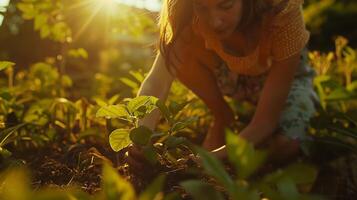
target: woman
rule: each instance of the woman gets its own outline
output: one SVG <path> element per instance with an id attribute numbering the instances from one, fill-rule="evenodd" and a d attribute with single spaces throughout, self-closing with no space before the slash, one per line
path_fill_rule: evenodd
<path id="1" fill-rule="evenodd" d="M 302 15 L 302 6 L 303 0 L 164 0 L 160 18 L 160 48 L 152 68 L 142 85 L 138 95 L 153 95 L 164 101 L 167 97 L 172 81 L 176 78 L 201 98 L 211 111 L 215 119 L 202 145 L 208 150 L 214 150 L 224 145 L 224 128 L 234 122 L 234 114 L 222 96 L 228 95 L 239 100 L 247 100 L 256 104 L 256 111 L 250 123 L 241 131 L 240 136 L 257 146 L 270 143 L 276 158 L 287 158 L 297 154 L 304 141 L 308 140 L 306 133 L 307 123 L 315 111 L 314 102 L 316 95 L 313 90 L 312 79 L 315 73 L 307 63 L 306 55 L 307 51 L 305 47 L 309 38 L 309 32 L 306 30 Z M 154 129 L 160 115 L 157 109 L 139 123 Z M 214 151 L 219 155 L 224 156 L 225 152 L 223 147 L 221 151 Z"/>

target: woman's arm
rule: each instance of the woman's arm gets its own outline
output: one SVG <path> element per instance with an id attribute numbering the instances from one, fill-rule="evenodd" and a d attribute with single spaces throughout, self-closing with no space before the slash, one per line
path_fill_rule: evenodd
<path id="1" fill-rule="evenodd" d="M 240 135 L 244 138 L 253 143 L 257 145 L 261 144 L 265 139 L 272 135 L 272 134 L 278 125 L 279 118 L 282 111 L 284 107 L 293 81 L 294 76 L 299 64 L 300 52 L 288 58 L 281 61 L 274 62 L 273 66 L 270 71 L 266 80 L 254 115 L 252 120 L 246 128 L 242 131 Z"/>
<path id="2" fill-rule="evenodd" d="M 165 102 L 167 98 L 171 85 L 175 77 L 168 71 L 166 66 L 162 54 L 158 53 L 151 69 L 149 73 L 145 79 L 142 84 L 137 95 L 140 96 L 154 96 L 158 98 L 162 101 Z M 151 129 L 154 129 L 160 117 L 160 113 L 157 108 L 148 115 L 139 121 L 139 125 L 143 125 Z"/>

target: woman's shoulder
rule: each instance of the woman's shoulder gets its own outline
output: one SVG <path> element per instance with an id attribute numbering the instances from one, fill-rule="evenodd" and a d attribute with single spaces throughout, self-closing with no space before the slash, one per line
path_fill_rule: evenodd
<path id="1" fill-rule="evenodd" d="M 270 12 L 269 13 L 270 20 L 269 20 L 273 26 L 282 27 L 283 27 L 288 23 L 292 21 L 300 21 L 303 16 L 302 13 L 302 6 L 304 2 L 304 0 L 268 0 L 271 1 L 272 8 Z"/>

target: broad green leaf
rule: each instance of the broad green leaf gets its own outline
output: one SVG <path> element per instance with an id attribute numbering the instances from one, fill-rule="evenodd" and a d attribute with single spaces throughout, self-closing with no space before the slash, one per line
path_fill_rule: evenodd
<path id="1" fill-rule="evenodd" d="M 269 199 L 280 200 L 281 198 L 281 196 L 276 189 L 276 186 L 269 183 L 262 182 L 257 185 L 257 188 L 259 188 L 259 191 L 263 193 L 265 197 L 267 197 Z"/>
<path id="2" fill-rule="evenodd" d="M 6 61 L 0 61 L 0 71 L 4 70 L 10 67 L 12 67 L 16 64 L 15 63 Z"/>
<path id="3" fill-rule="evenodd" d="M 159 109 L 161 113 L 170 124 L 171 122 L 171 117 L 170 112 L 166 105 L 160 100 L 159 99 L 156 103 L 156 105 Z"/>
<path id="4" fill-rule="evenodd" d="M 134 113 L 136 111 L 141 107 L 145 107 L 145 113 L 149 113 L 150 112 L 156 107 L 155 105 L 158 99 L 158 98 L 151 96 L 138 96 L 128 101 L 127 107 L 130 113 Z"/>
<path id="5" fill-rule="evenodd" d="M 171 192 L 173 193 L 169 193 L 164 196 L 163 200 L 182 200 L 181 195 L 177 192 Z"/>
<path id="6" fill-rule="evenodd" d="M 49 123 L 51 117 L 49 111 L 54 102 L 54 100 L 52 99 L 42 99 L 31 105 L 29 109 L 27 111 L 24 117 L 24 122 L 36 124 L 42 126 L 43 126 L 48 123 Z"/>
<path id="7" fill-rule="evenodd" d="M 95 98 L 97 97 L 93 98 L 93 100 L 101 107 L 105 107 L 109 105 L 102 99 L 100 98 Z"/>
<path id="8" fill-rule="evenodd" d="M 84 48 L 81 48 L 77 49 L 78 56 L 84 59 L 87 59 L 88 57 L 88 53 Z"/>
<path id="9" fill-rule="evenodd" d="M 123 82 L 123 83 L 131 88 L 135 89 L 139 88 L 139 84 L 129 79 L 124 77 L 125 78 L 120 78 L 120 81 Z"/>
<path id="10" fill-rule="evenodd" d="M 347 86 L 347 90 L 350 92 L 357 92 L 356 89 L 357 91 L 357 80 L 356 80 L 351 83 L 351 84 Z"/>
<path id="11" fill-rule="evenodd" d="M 68 88 L 72 86 L 73 85 L 73 81 L 72 80 L 69 76 L 65 75 L 64 74 L 61 78 L 61 83 L 63 87 Z"/>
<path id="12" fill-rule="evenodd" d="M 254 189 L 252 190 L 251 190 L 245 186 L 237 186 L 235 189 L 234 187 L 231 193 L 230 191 L 230 194 L 233 200 L 242 200 L 240 199 L 249 200 L 260 200 L 260 196 L 258 191 Z"/>
<path id="13" fill-rule="evenodd" d="M 173 149 L 171 148 L 176 148 L 177 146 L 186 142 L 187 141 L 186 138 L 173 136 L 169 135 L 171 136 L 168 136 L 164 142 L 164 143 L 168 148 Z"/>
<path id="14" fill-rule="evenodd" d="M 103 199 L 110 200 L 135 200 L 136 198 L 135 192 L 131 184 L 121 177 L 116 170 L 112 168 L 109 164 L 104 164 L 103 169 L 102 190 L 104 197 Z"/>
<path id="15" fill-rule="evenodd" d="M 109 105 L 112 105 L 113 104 L 119 99 L 120 95 L 118 94 L 113 96 L 108 100 Z"/>
<path id="16" fill-rule="evenodd" d="M 278 190 L 283 198 L 284 199 L 294 200 L 298 200 L 299 198 L 299 193 L 296 187 L 296 185 L 293 180 L 288 177 L 282 177 L 277 184 L 277 186 Z"/>
<path id="17" fill-rule="evenodd" d="M 172 116 L 175 117 L 185 106 L 189 104 L 189 102 L 179 103 L 177 103 L 173 101 L 169 104 L 169 110 Z"/>
<path id="18" fill-rule="evenodd" d="M 138 145 L 143 146 L 147 144 L 150 140 L 151 136 L 153 133 L 150 129 L 144 126 L 140 126 L 136 128 L 135 128 L 130 131 L 130 138 L 132 142 Z"/>
<path id="19" fill-rule="evenodd" d="M 80 58 L 87 59 L 88 57 L 88 53 L 85 49 L 81 48 L 77 48 L 79 49 L 72 49 L 68 51 L 68 55 L 75 58 Z"/>
<path id="20" fill-rule="evenodd" d="M 32 194 L 32 193 L 30 189 L 30 183 L 27 172 L 23 169 L 13 169 L 0 176 L 2 180 L 0 192 L 0 199 L 7 200 L 27 200 L 29 196 L 30 198 Z"/>
<path id="21" fill-rule="evenodd" d="M 267 152 L 262 151 L 258 150 L 255 150 L 253 145 L 249 143 L 237 135 L 233 133 L 230 129 L 226 129 L 226 140 L 228 157 L 231 162 L 235 165 L 237 172 L 238 176 L 244 179 L 248 177 L 258 169 L 265 161 L 267 156 Z"/>
<path id="22" fill-rule="evenodd" d="M 154 165 L 156 164 L 158 160 L 157 159 L 157 153 L 154 146 L 150 145 L 147 145 L 142 148 L 144 156 L 150 163 L 150 164 Z"/>
<path id="23" fill-rule="evenodd" d="M 222 194 L 217 191 L 210 185 L 201 181 L 197 180 L 188 180 L 190 181 L 185 181 L 179 184 L 193 197 L 194 200 L 222 200 L 224 199 Z"/>
<path id="24" fill-rule="evenodd" d="M 142 83 L 140 82 L 143 82 L 144 78 L 145 78 L 143 74 L 138 71 L 131 71 L 129 72 L 138 82 Z"/>
<path id="25" fill-rule="evenodd" d="M 18 9 L 22 11 L 22 17 L 27 20 L 31 19 L 35 17 L 37 13 L 37 11 L 32 3 L 18 3 L 17 6 Z"/>
<path id="26" fill-rule="evenodd" d="M 104 106 L 99 109 L 96 114 L 96 117 L 116 118 L 124 119 L 128 119 L 130 116 L 126 109 L 124 105 L 120 104 L 116 105 L 112 105 Z"/>
<path id="27" fill-rule="evenodd" d="M 35 30 L 39 30 L 43 25 L 47 23 L 48 16 L 44 14 L 39 14 L 35 16 L 34 24 L 34 28 Z"/>
<path id="28" fill-rule="evenodd" d="M 314 84 L 322 84 L 320 83 L 325 82 L 331 80 L 331 77 L 327 75 L 321 75 L 314 78 Z"/>
<path id="29" fill-rule="evenodd" d="M 162 188 L 164 184 L 165 179 L 165 175 L 160 175 L 151 183 L 139 197 L 139 200 L 153 200 L 158 199 L 163 195 L 162 190 Z"/>
<path id="30" fill-rule="evenodd" d="M 65 42 L 67 37 L 71 35 L 71 30 L 65 22 L 61 21 L 54 24 L 51 29 L 52 36 L 51 38 L 56 41 L 61 42 Z"/>
<path id="31" fill-rule="evenodd" d="M 355 99 L 357 96 L 357 94 L 350 92 L 344 88 L 340 87 L 342 88 L 338 88 L 331 92 L 325 99 L 325 100 L 329 101 L 333 101 L 350 100 Z"/>
<path id="32" fill-rule="evenodd" d="M 296 163 L 289 165 L 284 171 L 286 175 L 287 176 L 291 178 L 296 184 L 310 184 L 314 182 L 316 180 L 318 172 L 315 166 L 309 164 L 303 163 Z"/>
<path id="33" fill-rule="evenodd" d="M 41 38 L 46 38 L 50 35 L 51 31 L 50 27 L 46 24 L 45 23 L 42 27 L 41 25 L 40 34 Z"/>
<path id="34" fill-rule="evenodd" d="M 171 129 L 171 132 L 177 132 L 184 129 L 185 128 L 189 125 L 196 121 L 197 121 L 198 118 L 196 117 L 190 117 L 190 118 L 183 120 L 185 121 L 175 123 Z"/>
<path id="35" fill-rule="evenodd" d="M 222 184 L 227 188 L 230 189 L 235 187 L 235 185 L 233 181 L 226 171 L 224 167 L 220 161 L 212 155 L 205 150 L 199 147 L 195 148 L 199 155 L 201 160 L 202 160 L 202 164 L 206 172 L 210 175 L 214 177 Z"/>
<path id="36" fill-rule="evenodd" d="M 0 158 L 5 158 L 5 159 L 9 158 L 12 154 L 11 152 L 4 148 L 3 149 L 0 145 Z"/>
<path id="37" fill-rule="evenodd" d="M 4 100 L 8 101 L 12 100 L 10 99 L 14 97 L 12 95 L 9 91 L 5 90 L 4 91 L 0 91 L 0 98 L 4 99 Z"/>
<path id="38" fill-rule="evenodd" d="M 302 163 L 294 163 L 283 169 L 274 172 L 265 176 L 258 185 L 260 189 L 265 195 L 271 199 L 287 199 L 287 197 L 290 193 L 293 196 L 288 198 L 289 199 L 294 199 L 296 194 L 295 189 L 296 191 L 296 185 L 300 185 L 313 184 L 316 179 L 317 175 L 317 171 L 314 166 Z M 300 194 L 298 199 L 303 199 Z"/>
<path id="39" fill-rule="evenodd" d="M 95 200 L 92 196 L 77 188 L 67 188 L 67 187 L 63 189 L 47 189 L 36 191 L 36 193 L 30 198 L 25 199 L 27 200 Z"/>
<path id="40" fill-rule="evenodd" d="M 117 152 L 123 149 L 128 146 L 132 143 L 129 136 L 130 130 L 126 129 L 116 129 L 110 134 L 109 138 L 109 142 L 112 149 L 116 152 Z"/>

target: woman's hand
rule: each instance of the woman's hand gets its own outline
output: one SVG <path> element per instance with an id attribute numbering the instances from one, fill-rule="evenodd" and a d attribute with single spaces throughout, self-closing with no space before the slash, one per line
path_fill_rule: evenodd
<path id="1" fill-rule="evenodd" d="M 225 131 L 224 129 L 229 126 L 236 120 L 233 111 L 229 109 L 228 111 L 225 111 L 225 115 L 223 115 L 215 116 L 215 119 L 206 136 L 202 145 L 206 150 L 211 151 L 221 147 L 225 145 Z"/>
<path id="2" fill-rule="evenodd" d="M 205 138 L 202 147 L 203 145 L 203 148 L 209 151 L 211 151 L 220 147 L 224 145 L 225 144 L 225 140 L 224 127 L 223 123 L 219 122 L 220 121 L 215 121 L 209 130 Z"/>
<path id="3" fill-rule="evenodd" d="M 227 159 L 228 157 L 226 149 L 226 145 L 224 145 L 219 148 L 215 149 L 212 151 L 211 152 L 215 157 L 221 160 Z"/>

